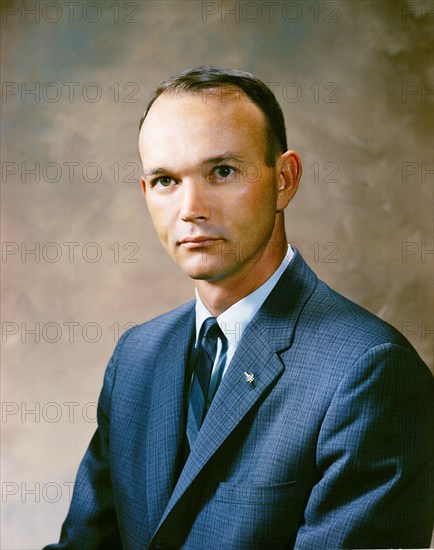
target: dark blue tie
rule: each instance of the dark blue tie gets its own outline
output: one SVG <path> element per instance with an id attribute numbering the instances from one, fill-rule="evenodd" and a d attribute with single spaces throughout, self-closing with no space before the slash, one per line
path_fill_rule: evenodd
<path id="1" fill-rule="evenodd" d="M 224 352 L 227 345 L 227 340 L 214 317 L 210 317 L 205 320 L 200 331 L 198 344 L 197 357 L 190 391 L 187 420 L 187 437 L 190 448 L 192 447 L 211 402 L 213 395 L 209 395 L 209 386 L 214 362 L 216 357 L 217 347 L 217 338 L 220 338 L 223 346 L 222 351 Z M 217 382 L 215 386 L 214 395 L 221 378 L 222 372 L 217 373 Z M 221 365 L 221 372 L 223 369 L 223 365 Z"/>

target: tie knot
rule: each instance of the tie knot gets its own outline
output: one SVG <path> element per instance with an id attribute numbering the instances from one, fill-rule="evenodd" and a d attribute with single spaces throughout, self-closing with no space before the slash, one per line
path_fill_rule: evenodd
<path id="1" fill-rule="evenodd" d="M 202 328 L 202 338 L 210 338 L 214 339 L 222 335 L 221 330 L 215 317 L 208 317 L 204 322 Z"/>
<path id="2" fill-rule="evenodd" d="M 220 338 L 223 346 L 225 346 L 226 342 L 226 338 L 219 326 L 217 320 L 213 317 L 208 317 L 204 322 L 202 326 L 200 342 L 203 348 L 207 351 L 210 356 L 215 356 L 216 351 L 217 347 L 217 338 Z"/>

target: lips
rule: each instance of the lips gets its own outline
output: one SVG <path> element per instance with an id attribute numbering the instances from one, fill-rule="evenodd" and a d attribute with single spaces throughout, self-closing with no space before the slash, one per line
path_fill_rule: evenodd
<path id="1" fill-rule="evenodd" d="M 222 239 L 214 237 L 208 236 L 192 236 L 190 237 L 186 237 L 180 240 L 179 244 L 189 249 L 202 248 L 212 246 L 221 241 Z"/>

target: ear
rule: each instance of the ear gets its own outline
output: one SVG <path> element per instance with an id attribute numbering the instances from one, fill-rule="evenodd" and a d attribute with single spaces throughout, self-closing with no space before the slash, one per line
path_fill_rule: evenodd
<path id="1" fill-rule="evenodd" d="M 277 164 L 279 172 L 278 175 L 278 182 L 277 211 L 283 211 L 292 199 L 297 191 L 302 171 L 302 166 L 300 157 L 295 151 L 289 150 L 280 156 Z"/>

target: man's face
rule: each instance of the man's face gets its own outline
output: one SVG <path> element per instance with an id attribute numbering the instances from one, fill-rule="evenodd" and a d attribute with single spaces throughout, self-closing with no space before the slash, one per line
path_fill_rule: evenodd
<path id="1" fill-rule="evenodd" d="M 243 272 L 250 273 L 262 258 L 275 228 L 276 211 L 285 207 L 279 204 L 279 168 L 265 166 L 264 116 L 260 109 L 241 93 L 223 93 L 219 89 L 214 93 L 209 92 L 160 96 L 154 103 L 144 122 L 140 133 L 139 144 L 144 173 L 142 184 L 151 218 L 161 241 L 169 254 L 189 277 L 216 282 Z"/>

